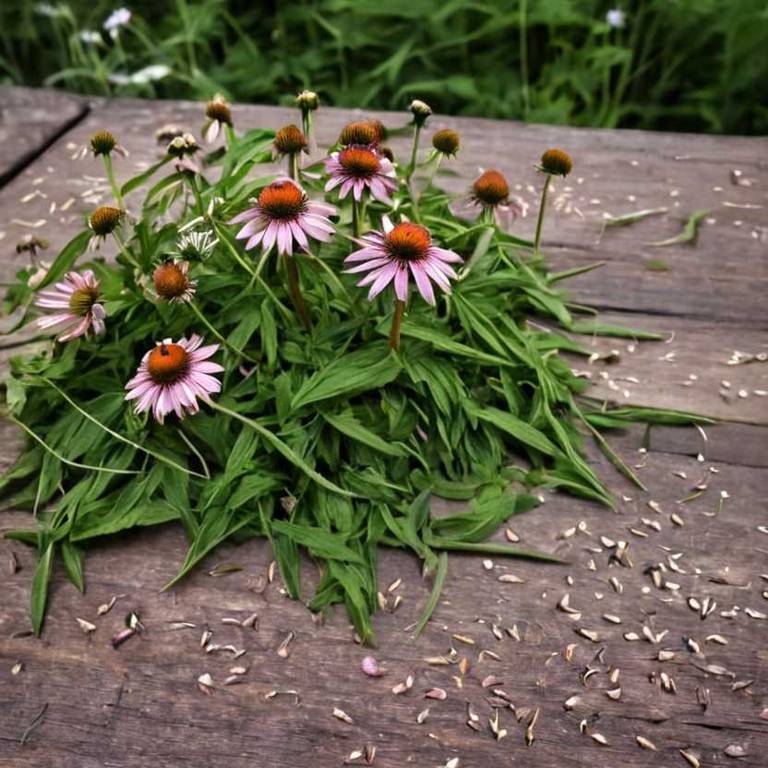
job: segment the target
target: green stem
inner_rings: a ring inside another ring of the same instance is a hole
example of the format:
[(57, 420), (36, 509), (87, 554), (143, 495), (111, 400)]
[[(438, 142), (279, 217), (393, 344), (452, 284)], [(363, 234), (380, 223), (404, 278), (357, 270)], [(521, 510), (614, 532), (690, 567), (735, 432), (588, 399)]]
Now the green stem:
[(410, 161), (406, 173), (406, 179), (409, 180), (415, 171), (417, 162), (419, 142), (422, 126), (420, 125), (415, 125), (414, 130), (412, 149)]
[(306, 330), (311, 330), (311, 321), (301, 292), (298, 269), (292, 256), (287, 254), (283, 254), (289, 292), (294, 306), (301, 321)]
[(125, 243), (122, 239), (117, 230), (113, 230), (112, 234), (118, 246), (119, 251), (134, 268), (140, 273), (143, 271), (141, 266), (134, 258), (128, 249)]
[(228, 150), (231, 151), (235, 145), (237, 141), (236, 135), (234, 129), (232, 125), (226, 124), (225, 129), (226, 141)]
[(395, 350), (399, 349), (400, 341), (400, 334), (405, 305), (404, 301), (397, 299), (395, 301), (395, 308), (390, 332), (389, 339), (389, 348)]
[(256, 364), (259, 362), (230, 343), (208, 320), (194, 301), (191, 301), (187, 303), (197, 317), (216, 338), (228, 349), (235, 354), (252, 363)]
[(442, 161), (443, 157), (442, 153), (437, 152), (434, 160), (430, 165), (430, 169), (428, 174), (427, 181), (426, 185), (422, 194), (428, 190), (432, 185), (435, 176), (439, 168)]
[(534, 244), (534, 254), (538, 254), (540, 250), (541, 236), (548, 189), (551, 179), (550, 175), (546, 174), (541, 197), (540, 207), (537, 220)]
[(364, 200), (357, 201), (357, 200), (353, 198), (352, 205), (352, 220), (354, 237), (358, 238), (362, 236), (365, 224), (365, 205)]
[(116, 182), (112, 161), (110, 154), (105, 154), (102, 156), (107, 176), (113, 195), (118, 207), (122, 210), (125, 210), (125, 205), (119, 187)]
[(288, 174), (291, 179), (298, 182), (299, 170), (299, 153), (293, 153), (289, 153), (288, 158)]
[(196, 208), (199, 216), (205, 216), (205, 210), (195, 174), (192, 172), (188, 172), (184, 174), (188, 180), (196, 201)]

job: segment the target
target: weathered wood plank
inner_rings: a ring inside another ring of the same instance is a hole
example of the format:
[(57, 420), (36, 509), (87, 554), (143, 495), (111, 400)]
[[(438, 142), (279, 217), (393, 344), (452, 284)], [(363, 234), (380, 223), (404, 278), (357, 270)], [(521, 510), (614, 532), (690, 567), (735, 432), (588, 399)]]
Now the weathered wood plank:
[[(348, 755), (368, 742), (377, 746), (376, 766), (438, 765), (457, 755), (463, 766), (499, 765), (519, 761), (531, 766), (625, 765), (630, 766), (685, 765), (677, 750), (693, 750), (705, 765), (725, 764), (724, 748), (737, 743), (747, 750), (742, 765), (761, 766), (768, 746), (768, 730), (759, 713), (766, 707), (765, 620), (747, 617), (744, 608), (767, 612), (762, 596), (767, 536), (755, 529), (765, 522), (766, 470), (700, 462), (668, 453), (637, 454), (639, 431), (616, 442), (653, 490), (649, 497), (615, 483), (628, 494), (617, 513), (548, 493), (544, 511), (511, 521), (523, 544), (559, 553), (572, 565), (550, 567), (495, 558), (487, 572), (479, 558), (451, 557), (449, 581), (433, 620), (417, 644), (409, 639), (407, 628), (416, 618), (428, 592), (413, 558), (386, 552), (379, 565), (382, 590), (398, 576), (403, 603), (396, 612), (377, 616), (378, 657), (388, 672), (381, 680), (365, 678), (358, 668), (365, 651), (350, 642), (351, 632), (340, 610), (320, 629), (301, 605), (282, 597), (279, 581), (261, 590), (269, 561), (268, 549), (259, 541), (222, 549), (173, 592), (157, 593), (183, 555), (179, 530), (163, 528), (121, 538), (88, 554), (88, 593), (82, 598), (56, 572), (53, 604), (42, 641), (8, 636), (27, 627), (26, 604), (32, 560), (28, 549), (5, 541), (0, 551), (15, 551), (23, 570), (7, 578), (0, 627), (0, 761), (8, 766), (130, 766), (222, 763), (234, 766), (341, 765)], [(509, 735), (497, 744), (487, 728), (489, 690), (480, 685), (487, 675), (494, 675), (518, 709), (541, 707), (533, 747), (524, 747), (524, 729), (506, 709), (499, 716)], [(238, 662), (250, 667), (241, 685), (220, 687), (235, 662), (225, 653), (204, 654), (198, 645), (205, 626), (214, 630), (214, 641), (248, 649)], [(148, 631), (113, 651), (108, 642), (129, 609), (139, 609)], [(447, 653), (452, 645), (471, 663), (458, 689), (459, 667), (428, 666), (423, 658)], [(614, 564), (600, 536), (630, 541), (631, 568)], [(677, 502), (710, 466), (716, 471), (704, 496), (685, 505)], [(685, 601), (709, 596), (718, 602), (715, 611), (702, 621)], [(679, 590), (656, 589), (645, 568), (664, 561), (663, 581), (678, 582)], [(642, 633), (643, 624), (665, 635), (658, 643), (623, 640), (624, 632)], [(247, 617), (252, 611), (260, 614), (255, 630), (223, 625), (223, 616)], [(244, 568), (218, 580), (205, 574), (213, 564), (226, 561)], [(23, 746), (17, 740), (45, 702), (48, 713)], [(620, 700), (607, 698), (609, 668), (619, 667)], [(578, 621), (554, 608), (565, 592), (582, 615)], [(198, 690), (195, 678), (207, 671), (218, 685), (209, 697)], [(280, 659), (275, 652), (289, 630), (297, 633), (288, 659)], [(605, 748), (578, 732), (581, 719), (609, 742)], [(479, 715), (481, 728), (476, 734), (465, 725), (467, 700)], [(521, 640), (493, 638), (492, 625), (517, 629)], [(26, 515), (2, 513), (3, 529), (27, 523)], [(696, 688), (708, 687), (712, 703), (706, 712), (696, 702)], [(662, 691), (658, 681), (662, 670), (674, 678), (677, 694)], [(411, 674), (414, 689), (397, 697), (390, 689)], [(446, 689), (446, 701), (425, 700), (423, 693), (434, 686)], [(97, 605), (123, 594), (110, 613), (97, 618)], [(76, 625), (76, 615), (97, 624), (96, 632), (87, 636)], [(495, 579), (504, 572), (521, 576), (525, 584), (502, 584)], [(645, 751), (634, 742), (637, 734), (652, 740), (659, 753)], [(563, 540), (562, 531), (582, 521), (588, 530)], [(598, 644), (573, 632), (576, 626), (598, 631)], [(335, 705), (355, 719), (350, 726), (331, 716)], [(683, 637), (693, 637), (701, 647), (700, 656), (686, 650)], [(584, 688), (578, 679), (587, 666), (599, 669)], [(269, 691), (298, 690), (300, 701), (287, 694), (264, 700)], [(577, 693), (583, 701), (567, 712), (562, 702)], [(660, 649), (675, 651), (671, 661), (655, 661)], [(624, 584), (618, 595), (606, 580), (614, 575)], [(686, 521), (681, 529), (668, 521), (674, 510)], [(728, 639), (726, 647), (704, 639), (715, 633)], [(478, 659), (481, 648), (494, 651), (501, 659)], [(725, 668), (728, 676), (704, 671), (710, 663)], [(428, 705), (431, 715), (419, 726), (415, 716)], [(668, 555), (677, 553), (679, 573), (670, 571)], [(721, 489), (732, 495), (715, 515)], [(733, 681), (754, 680), (741, 691), (731, 691)], [(620, 626), (602, 620), (603, 613), (620, 616)], [(570, 664), (562, 656), (570, 643), (576, 643)], [(176, 621), (194, 622), (195, 628), (172, 629)], [(661, 515), (645, 506), (650, 497), (660, 505)], [(474, 639), (472, 647), (452, 637), (454, 633)], [(661, 524), (659, 533), (643, 523), (642, 517)], [(9, 673), (16, 661), (25, 664), (19, 675)], [(722, 617), (736, 605), (742, 608), (732, 619)], [(672, 475), (673, 470), (686, 470), (688, 481)], [(638, 538), (628, 528), (643, 530), (649, 538)], [(598, 459), (600, 472), (611, 470)]]
[[(441, 184), (461, 196), (481, 168), (492, 162), (506, 173), (531, 212), (515, 226), (515, 232), (531, 235), (541, 178), (532, 167), (544, 146), (560, 145), (573, 153), (577, 167), (571, 177), (555, 185), (544, 238), (554, 268), (582, 265), (599, 259), (608, 262), (600, 272), (580, 276), (570, 283), (580, 299), (604, 307), (732, 321), (763, 328), (768, 323), (763, 302), (768, 276), (765, 258), (768, 221), (768, 140), (574, 129), (436, 116), (431, 127), (456, 126), (464, 139), (458, 160), (444, 165), (451, 175), (443, 175)], [(130, 160), (117, 162), (117, 176), (123, 180), (159, 155), (153, 132), (164, 123), (174, 122), (198, 133), (203, 109), (198, 103), (121, 101), (94, 103), (91, 114), (0, 195), (8, 239), (14, 240), (27, 233), (30, 227), (10, 221), (46, 222), (39, 230), (58, 248), (79, 228), (83, 215), (109, 196), (105, 186), (95, 180), (103, 175), (100, 164), (92, 159), (74, 162), (70, 155), (98, 128), (112, 128), (131, 154)], [(703, 225), (698, 245), (653, 249), (646, 243), (673, 235), (692, 209), (711, 208), (714, 223)], [(257, 125), (277, 127), (296, 118), (296, 112), (287, 108), (242, 106), (233, 111), (239, 128)], [(669, 207), (669, 214), (600, 235), (604, 213), (618, 214), (661, 205)], [(322, 146), (334, 141), (343, 123), (360, 113), (341, 109), (323, 109), (317, 116), (318, 140)], [(39, 189), (50, 197), (20, 202), (31, 190), (31, 180), (45, 178)], [(668, 261), (670, 272), (649, 272), (644, 265), (652, 257)], [(405, 124), (406, 114), (376, 113), (392, 127)], [(394, 137), (392, 144), (400, 154), (408, 151), (408, 137)], [(64, 213), (49, 211), (53, 201), (59, 208), (73, 196), (77, 202)]]
[(757, 356), (768, 352), (764, 331), (755, 328), (668, 316), (663, 317), (624, 313), (600, 313), (598, 322), (662, 334), (666, 340), (657, 342), (639, 342), (622, 338), (574, 336), (577, 342), (601, 357), (590, 363), (581, 358), (572, 358), (573, 368), (588, 377), (595, 385), (586, 394), (616, 403), (688, 411), (725, 421), (768, 424), (768, 361), (732, 364), (735, 352)]
[(85, 114), (87, 107), (86, 101), (57, 91), (16, 87), (0, 86), (0, 187), (34, 158), (40, 154), (55, 140)]

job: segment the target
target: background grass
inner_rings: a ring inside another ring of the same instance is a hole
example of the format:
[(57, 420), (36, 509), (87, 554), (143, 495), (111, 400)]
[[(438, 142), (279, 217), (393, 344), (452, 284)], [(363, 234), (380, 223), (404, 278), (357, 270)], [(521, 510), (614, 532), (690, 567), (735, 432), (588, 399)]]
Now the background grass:
[[(768, 6), (765, 0), (400, 0), (297, 0), (290, 2), (257, 2), (241, 0), (137, 0), (126, 4), (134, 16), (115, 40), (102, 30), (102, 23), (117, 6), (102, 0), (76, 0), (51, 5), (21, 0), (0, 4), (0, 79), (7, 83), (56, 86), (86, 93), (205, 99), (218, 90), (236, 101), (287, 102), (302, 87), (317, 90), (325, 104), (402, 109), (413, 96), (425, 99), (439, 112), (581, 125), (754, 134), (768, 132)], [(624, 28), (610, 28), (605, 17), (610, 8), (619, 8), (627, 15)], [(85, 30), (102, 32), (99, 43), (84, 43), (79, 34)]]

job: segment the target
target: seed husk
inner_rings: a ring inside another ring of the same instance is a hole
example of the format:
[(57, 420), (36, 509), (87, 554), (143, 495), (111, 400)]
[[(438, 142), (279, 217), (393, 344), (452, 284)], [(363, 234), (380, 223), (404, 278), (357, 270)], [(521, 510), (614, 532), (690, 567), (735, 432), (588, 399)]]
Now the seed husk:
[(277, 655), (282, 658), (288, 658), (289, 654), (290, 654), (289, 647), (291, 643), (295, 637), (295, 633), (293, 631), (289, 631), (289, 632), (283, 640), (277, 650)]
[(88, 621), (81, 618), (77, 617), (76, 620), (81, 629), (87, 634), (93, 633), (96, 629), (96, 625)]
[(424, 697), (426, 698), (438, 700), (444, 700), (447, 698), (447, 694), (445, 690), (441, 688), (432, 688), (425, 693)]
[(591, 733), (590, 735), (593, 740), (597, 743), (603, 746), (607, 746), (608, 744), (606, 737), (599, 733)]
[(348, 714), (338, 707), (334, 707), (332, 713), (334, 717), (346, 723), (351, 725), (354, 721)]
[(427, 719), (429, 715), (430, 709), (426, 708), (421, 711), (417, 714), (416, 720), (417, 724), (423, 724)]
[(652, 751), (657, 751), (657, 748), (653, 742), (645, 737), (640, 735), (636, 735), (636, 740), (639, 745), (644, 749)]
[(700, 768), (700, 761), (696, 755), (691, 752), (684, 750), (678, 750), (681, 755), (692, 768)]

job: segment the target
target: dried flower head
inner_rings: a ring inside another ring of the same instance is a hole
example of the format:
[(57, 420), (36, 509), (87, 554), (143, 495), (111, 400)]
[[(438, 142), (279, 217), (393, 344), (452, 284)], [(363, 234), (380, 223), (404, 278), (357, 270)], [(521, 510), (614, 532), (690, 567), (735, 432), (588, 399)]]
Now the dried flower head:
[(222, 126), (232, 126), (233, 124), (230, 105), (222, 95), (216, 94), (206, 107), (206, 116), (208, 119), (202, 129), (202, 136), (207, 143), (213, 143), (218, 137), (221, 130)]
[(232, 117), (230, 103), (220, 94), (216, 94), (211, 101), (209, 101), (206, 107), (206, 116), (211, 120), (217, 121), (224, 124), (232, 125)]
[(159, 144), (167, 146), (173, 139), (183, 136), (185, 134), (185, 130), (176, 124), (165, 124), (158, 129), (155, 133), (156, 140)]
[(95, 156), (102, 155), (109, 155), (117, 145), (117, 141), (113, 134), (106, 130), (99, 130), (92, 135), (90, 139), (90, 146), (92, 151)]
[(211, 230), (200, 230), (196, 231), (183, 232), (177, 240), (175, 253), (184, 260), (204, 260), (209, 257), (218, 243), (218, 239)]
[(49, 246), (49, 242), (46, 240), (38, 237), (35, 235), (29, 234), (24, 236), (21, 240), (17, 242), (15, 249), (18, 254), (28, 252), (35, 256), (38, 250), (46, 250)]
[(308, 142), (306, 137), (299, 127), (293, 124), (289, 124), (277, 131), (273, 144), (275, 152), (278, 156), (296, 154), (303, 151), (308, 151)]
[(433, 147), (439, 152), (447, 156), (455, 156), (459, 149), (460, 143), (460, 138), (459, 133), (451, 129), (443, 129), (437, 131), (432, 138)]
[(105, 237), (114, 231), (123, 216), (123, 211), (113, 206), (104, 205), (98, 208), (92, 213), (89, 219), (89, 225), (95, 235)]
[(316, 92), (305, 90), (297, 95), (296, 100), (296, 104), (302, 112), (305, 112), (317, 110), (319, 106), (319, 98)]
[(168, 154), (174, 157), (181, 158), (187, 155), (191, 155), (198, 151), (199, 147), (195, 138), (191, 133), (186, 132), (179, 136), (174, 137), (169, 144), (167, 150)]
[(189, 263), (185, 261), (174, 261), (168, 260), (157, 267), (153, 273), (153, 284), (158, 297), (169, 302), (186, 302), (191, 300), (195, 293), (196, 283), (189, 279)]
[(411, 102), (409, 108), (414, 118), (414, 123), (418, 126), (422, 126), (430, 115), (432, 115), (432, 110), (430, 106), (423, 101), (416, 99)]
[(493, 207), (506, 203), (510, 192), (508, 183), (504, 175), (500, 172), (496, 170), (487, 170), (473, 183), (471, 197), (476, 202), (484, 206)]
[(339, 139), (339, 143), (345, 146), (356, 145), (361, 145), (365, 146), (378, 144), (382, 137), (380, 128), (377, 124), (369, 120), (355, 121), (347, 124), (342, 130)]
[(539, 170), (550, 175), (566, 176), (572, 171), (572, 161), (570, 155), (561, 149), (549, 149), (543, 153), (540, 163)]
[(66, 274), (63, 281), (56, 283), (51, 289), (40, 291), (35, 300), (35, 305), (48, 313), (37, 320), (38, 327), (45, 330), (63, 331), (57, 340), (64, 342), (86, 334), (91, 328), (97, 336), (105, 331), (104, 321), (106, 313), (100, 301), (100, 284), (91, 270), (85, 270), (82, 274), (72, 271)]

